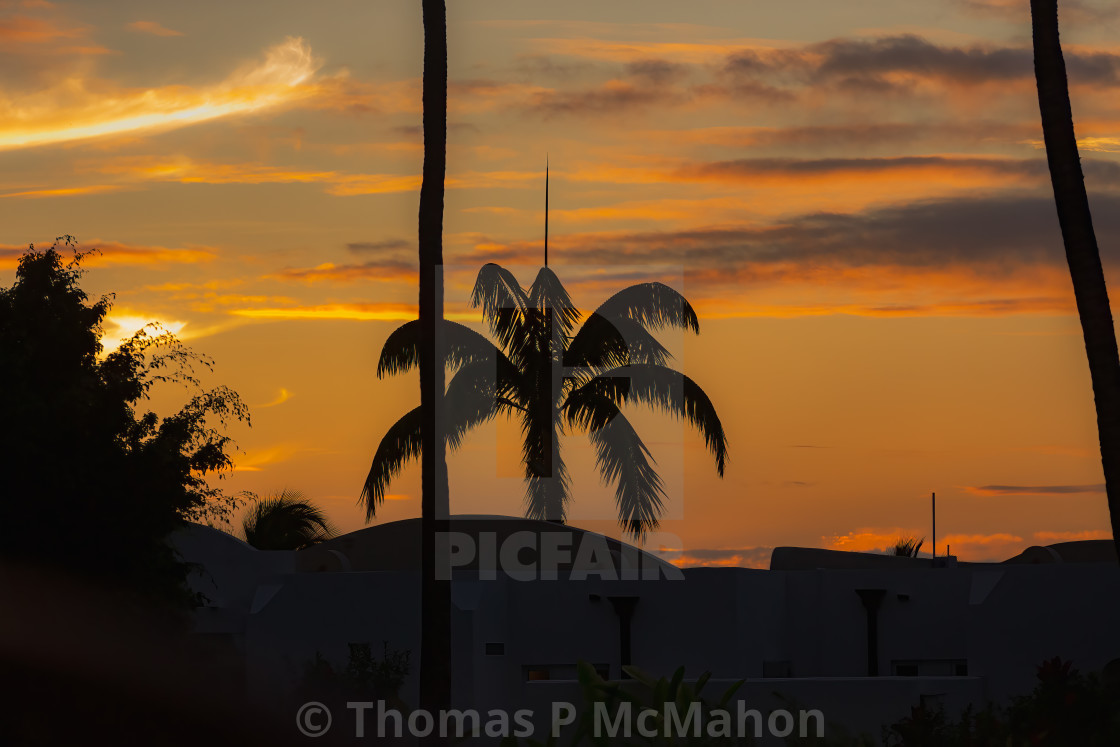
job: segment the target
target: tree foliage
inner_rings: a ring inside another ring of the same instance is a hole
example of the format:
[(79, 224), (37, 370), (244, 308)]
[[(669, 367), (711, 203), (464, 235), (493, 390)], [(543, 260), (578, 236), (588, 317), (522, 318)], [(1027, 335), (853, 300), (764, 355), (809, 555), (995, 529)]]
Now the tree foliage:
[[(212, 368), (212, 361), (191, 351), (157, 325), (149, 325), (103, 356), (102, 326), (113, 297), (105, 295), (93, 302), (79, 284), (84, 256), (68, 235), (44, 252), (31, 247), (19, 260), (14, 285), (0, 290), (0, 473), (3, 484), (0, 497), (4, 519), (0, 524), (0, 558), (79, 575), (163, 601), (183, 601), (186, 571), (164, 539), (185, 522), (213, 522), (227, 519), (240, 499), (208, 484), (207, 476), (230, 471), (232, 440), (220, 431), (234, 421), (249, 421), (249, 413), (237, 394), (225, 386), (203, 391), (195, 371)], [(192, 394), (181, 410), (163, 419), (142, 407), (154, 386), (167, 381), (184, 385)], [(68, 248), (74, 253), (67, 262), (61, 252)]]

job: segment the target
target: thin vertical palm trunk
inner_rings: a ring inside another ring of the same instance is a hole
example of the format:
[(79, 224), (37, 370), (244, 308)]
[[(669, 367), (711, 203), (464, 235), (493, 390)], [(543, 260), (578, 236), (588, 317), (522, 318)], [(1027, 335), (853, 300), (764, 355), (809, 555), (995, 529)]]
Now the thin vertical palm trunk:
[(1103, 469), (1114, 541), (1120, 558), (1120, 360), (1104, 275), (1094, 230), (1075, 137), (1066, 71), (1058, 34), (1057, 0), (1031, 0), (1035, 70), (1044, 140), (1062, 235), (1084, 337), (1094, 396)]
[[(422, 423), (421, 429), (422, 495), (422, 619), (420, 669), (420, 707), (432, 713), (447, 709), (450, 704), (451, 613), (450, 584), (436, 562), (448, 557), (439, 547), (446, 542), (449, 514), (449, 492), (443, 432), (443, 397), (445, 377), (439, 334), (443, 315), (442, 238), (446, 160), (447, 106), (447, 58), (446, 9), (444, 0), (422, 0), (424, 35), (423, 104), (424, 163), (419, 212), (419, 316), (423, 339), (419, 357)], [(429, 743), (442, 743), (436, 736)]]

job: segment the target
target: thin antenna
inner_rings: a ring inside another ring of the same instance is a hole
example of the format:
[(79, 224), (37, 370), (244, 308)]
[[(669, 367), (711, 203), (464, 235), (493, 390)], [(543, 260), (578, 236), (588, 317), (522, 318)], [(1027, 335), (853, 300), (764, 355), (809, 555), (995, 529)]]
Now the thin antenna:
[(546, 154), (544, 157), (544, 267), (548, 267), (549, 263), (549, 158)]
[(936, 502), (935, 493), (931, 491), (932, 530), (932, 557), (936, 559)]

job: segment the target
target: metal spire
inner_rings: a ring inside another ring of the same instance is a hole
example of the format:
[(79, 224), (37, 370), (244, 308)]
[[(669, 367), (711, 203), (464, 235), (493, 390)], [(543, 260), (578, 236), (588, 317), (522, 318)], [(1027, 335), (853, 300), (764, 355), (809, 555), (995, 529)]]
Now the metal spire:
[(546, 154), (544, 157), (544, 267), (548, 267), (549, 263), (549, 158)]

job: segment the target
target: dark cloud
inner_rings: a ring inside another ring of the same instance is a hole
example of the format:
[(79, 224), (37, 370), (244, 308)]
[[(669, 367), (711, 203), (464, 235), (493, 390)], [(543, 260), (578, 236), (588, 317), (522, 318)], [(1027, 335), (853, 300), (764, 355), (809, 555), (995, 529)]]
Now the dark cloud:
[[(910, 86), (890, 79), (891, 74), (906, 73), (922, 77), (941, 79), (964, 85), (1017, 80), (1033, 80), (1033, 51), (1028, 47), (965, 46), (958, 47), (939, 45), (915, 35), (899, 35), (869, 39), (835, 39), (794, 49), (770, 50), (747, 49), (730, 54), (721, 71), (734, 88), (747, 82), (804, 86), (825, 86), (881, 93)], [(1072, 84), (1114, 86), (1120, 83), (1120, 54), (1066, 50), (1065, 59)]]
[(867, 146), (896, 146), (900, 144), (911, 145), (916, 142), (929, 143), (951, 143), (958, 147), (962, 144), (1007, 143), (1041, 138), (1040, 124), (1026, 125), (976, 121), (974, 122), (874, 123), (843, 125), (798, 126), (781, 128), (745, 128), (725, 135), (726, 144), (753, 147), (789, 146), (798, 148)]
[(335, 265), (330, 263), (308, 268), (287, 268), (269, 276), (272, 279), (288, 281), (316, 282), (320, 281), (347, 282), (358, 280), (403, 281), (413, 282), (416, 275), (415, 263), (395, 260), (380, 260), (357, 264)]
[(678, 80), (686, 74), (689, 68), (685, 65), (661, 59), (646, 59), (632, 62), (626, 65), (626, 72), (628, 76), (645, 80), (651, 83), (660, 85)]
[(410, 248), (414, 244), (407, 240), (398, 238), (372, 242), (351, 242), (346, 244), (346, 248), (350, 251), (356, 253), (360, 253), (382, 251), (390, 251)]
[(542, 78), (569, 79), (596, 69), (593, 63), (586, 61), (560, 60), (546, 55), (525, 55), (517, 58), (514, 70), (529, 80), (538, 81)]
[(661, 103), (679, 99), (680, 93), (670, 88), (650, 85), (636, 85), (626, 82), (611, 82), (594, 88), (571, 91), (549, 91), (536, 94), (528, 106), (528, 110), (548, 116), (615, 113), (624, 110), (634, 109), (656, 103)]
[(983, 495), (1061, 495), (1087, 493), (1105, 493), (1105, 484), (1092, 484), (1090, 485), (1066, 485), (1032, 486), (994, 485), (969, 487), (965, 489), (970, 492)]
[[(521, 58), (517, 69), (533, 82), (551, 78), (562, 85), (534, 96), (522, 109), (547, 116), (593, 116), (708, 99), (728, 99), (748, 105), (776, 105), (793, 101), (806, 89), (879, 96), (913, 92), (912, 77), (923, 78), (958, 86), (1033, 80), (1033, 52), (1029, 46), (968, 45), (956, 46), (934, 43), (918, 35), (906, 34), (865, 39), (840, 38), (793, 48), (778, 49), (744, 48), (728, 55), (722, 64), (711, 66), (682, 63), (662, 58), (636, 59), (621, 66), (537, 56)], [(1072, 84), (1102, 87), (1120, 86), (1120, 54), (1066, 49), (1065, 59)], [(452, 91), (459, 95), (486, 95), (506, 84), (491, 80), (474, 79), (451, 82)], [(602, 83), (589, 83), (597, 77)]]
[[(998, 174), (1036, 178), (1044, 177), (1048, 173), (1045, 160), (1038, 159), (1004, 159), (928, 156), (884, 158), (828, 158), (818, 159), (758, 158), (706, 163), (685, 168), (678, 172), (680, 176), (715, 177), (735, 176), (747, 179), (753, 176), (776, 175), (830, 175), (855, 172), (874, 173), (937, 167), (977, 170)], [(1100, 174), (1112, 184), (1120, 177), (1120, 166), (1111, 162), (1096, 162)]]
[[(1003, 276), (1026, 264), (1065, 265), (1062, 242), (1052, 197), (1041, 195), (1003, 195), (932, 200), (853, 213), (815, 213), (799, 215), (771, 225), (700, 227), (686, 230), (558, 236), (555, 240), (555, 254), (569, 264), (597, 264), (608, 247), (616, 264), (679, 264), (691, 271), (718, 271), (725, 277), (748, 281), (764, 268), (785, 266), (848, 267), (892, 266), (914, 269), (954, 266), (982, 267), (994, 276)], [(1097, 191), (1091, 198), (1096, 231), (1105, 263), (1120, 262), (1120, 195)], [(536, 251), (535, 245), (505, 244), (491, 239), (501, 256), (516, 256), (522, 249)], [(1115, 182), (1120, 168), (1108, 163), (1100, 168)]]

